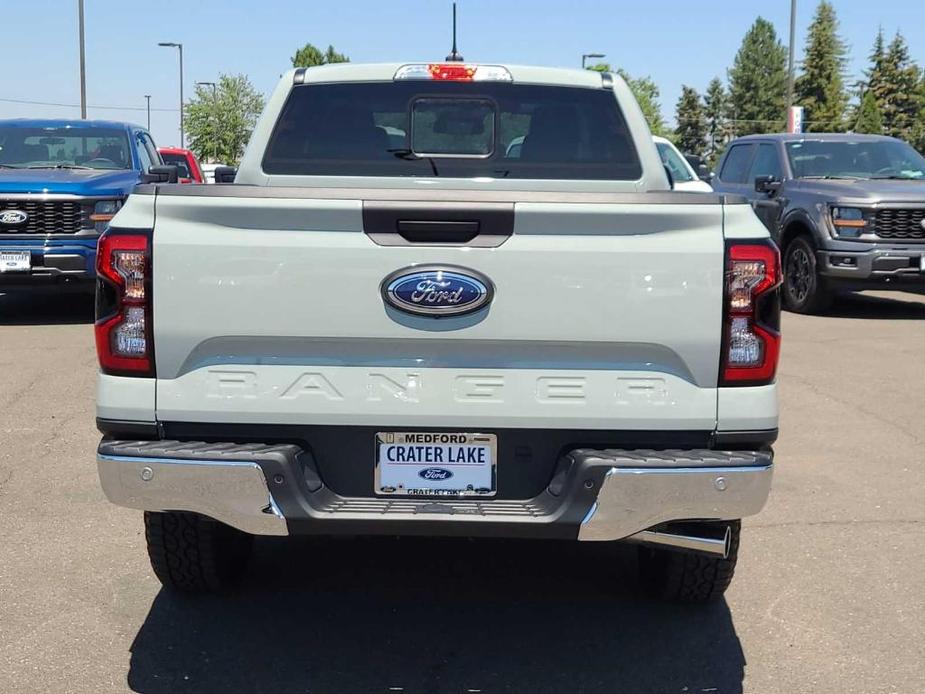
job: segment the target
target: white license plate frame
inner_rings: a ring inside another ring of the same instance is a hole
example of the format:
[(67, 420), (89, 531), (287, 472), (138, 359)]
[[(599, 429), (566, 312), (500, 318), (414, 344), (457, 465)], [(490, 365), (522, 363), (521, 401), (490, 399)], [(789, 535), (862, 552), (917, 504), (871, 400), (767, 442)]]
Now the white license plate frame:
[[(496, 496), (497, 490), (497, 435), (472, 432), (383, 431), (375, 433), (374, 460), (374, 494), (393, 497), (471, 497), (484, 498)], [(442, 473), (450, 473), (448, 477), (437, 479), (426, 477), (430, 469), (439, 478)], [(421, 460), (395, 460), (400, 457), (409, 458), (408, 448), (414, 449), (409, 457), (421, 457)], [(402, 456), (398, 456), (394, 450), (395, 445), (407, 452)], [(480, 448), (484, 452), (481, 457), (478, 452)], [(454, 486), (464, 483), (464, 487)], [(437, 449), (443, 452), (438, 455)]]
[(27, 250), (0, 249), (0, 273), (13, 272), (30, 272), (32, 268), (31, 261), (31, 253)]

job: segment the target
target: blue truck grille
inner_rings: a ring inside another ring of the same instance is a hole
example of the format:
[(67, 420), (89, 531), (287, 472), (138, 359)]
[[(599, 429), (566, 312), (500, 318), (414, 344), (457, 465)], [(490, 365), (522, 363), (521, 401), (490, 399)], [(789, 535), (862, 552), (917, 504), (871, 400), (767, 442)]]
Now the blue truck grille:
[(83, 202), (79, 200), (36, 200), (4, 199), (0, 198), (0, 213), (10, 210), (20, 210), (27, 215), (26, 220), (18, 224), (5, 224), (0, 227), (0, 234), (44, 235), (51, 234), (74, 234), (93, 227), (93, 223), (89, 218), (93, 208), (93, 202)]

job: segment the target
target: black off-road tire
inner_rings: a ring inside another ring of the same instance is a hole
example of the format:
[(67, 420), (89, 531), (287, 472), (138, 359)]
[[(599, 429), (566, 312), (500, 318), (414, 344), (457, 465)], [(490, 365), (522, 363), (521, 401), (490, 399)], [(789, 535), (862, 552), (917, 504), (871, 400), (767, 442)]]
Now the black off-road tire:
[(187, 593), (219, 592), (234, 586), (243, 574), (251, 553), (253, 537), (221, 523), (194, 513), (176, 512), (145, 512), (144, 517), (147, 548), (153, 571), (164, 587)]
[[(727, 525), (731, 528), (730, 548), (726, 559), (700, 554), (686, 553), (643, 546), (638, 548), (639, 576), (641, 586), (649, 594), (660, 599), (689, 603), (704, 603), (720, 598), (731, 583), (736, 565), (739, 545), (741, 522), (737, 520), (716, 524), (718, 529)], [(704, 523), (696, 525), (702, 530), (708, 528), (711, 524)]]
[(817, 314), (825, 312), (832, 304), (834, 294), (824, 277), (820, 275), (816, 257), (816, 250), (810, 239), (804, 234), (793, 239), (785, 248), (782, 263), (784, 276), (783, 280), (782, 295), (785, 307), (792, 312), (804, 314)]

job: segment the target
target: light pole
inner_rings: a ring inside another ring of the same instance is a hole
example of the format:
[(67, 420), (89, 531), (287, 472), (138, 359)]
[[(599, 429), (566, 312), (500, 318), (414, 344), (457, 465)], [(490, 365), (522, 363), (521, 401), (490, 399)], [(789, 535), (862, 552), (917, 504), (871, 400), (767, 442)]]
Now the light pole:
[(179, 77), (180, 99), (180, 147), (185, 148), (184, 113), (183, 64), (183, 47), (182, 43), (168, 42), (161, 42), (157, 44), (162, 47), (173, 47), (178, 48), (179, 54)]
[(79, 63), (80, 85), (80, 97), (81, 119), (87, 119), (86, 100), (85, 52), (84, 12), (84, 4), (83, 0), (78, 0), (79, 47)]
[(151, 125), (150, 120), (151, 113), (150, 109), (150, 105), (151, 95), (145, 95), (146, 100), (147, 120), (147, 128), (150, 132)]
[(587, 54), (582, 54), (582, 69), (586, 69), (586, 65), (587, 59), (591, 58), (596, 59), (600, 59), (606, 57), (606, 55), (601, 53), (591, 53)]
[(214, 126), (213, 145), (213, 154), (216, 161), (218, 160), (218, 147), (217, 143), (218, 135), (218, 118), (217, 95), (217, 85), (215, 82), (201, 81), (195, 82), (196, 86), (211, 86), (212, 90), (213, 102), (212, 106), (213, 110)]
[(794, 88), (794, 57), (796, 0), (791, 0), (790, 24), (789, 35), (789, 54), (788, 71), (787, 94), (787, 112), (789, 117), (790, 108), (793, 106)]

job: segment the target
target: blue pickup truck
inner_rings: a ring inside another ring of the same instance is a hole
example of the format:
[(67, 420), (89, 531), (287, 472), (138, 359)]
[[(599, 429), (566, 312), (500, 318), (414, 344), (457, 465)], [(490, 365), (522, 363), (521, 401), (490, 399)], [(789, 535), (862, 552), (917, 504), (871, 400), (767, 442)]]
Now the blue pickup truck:
[(148, 177), (151, 167), (163, 164), (150, 134), (142, 127), (111, 121), (17, 119), (0, 121), (0, 292), (43, 286), (59, 290), (94, 291), (96, 242), (133, 188)]

